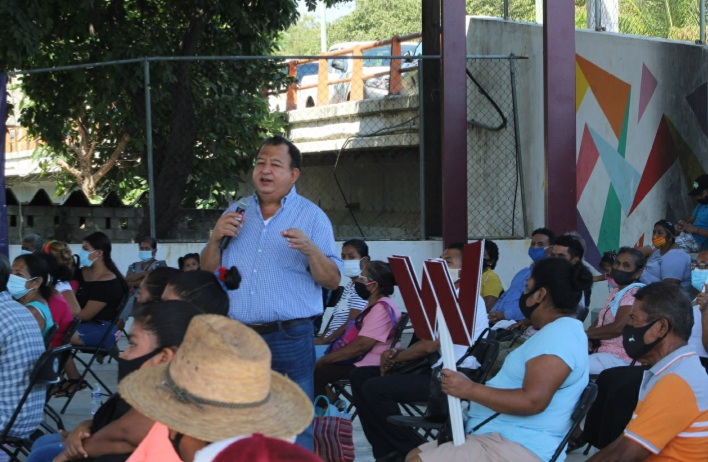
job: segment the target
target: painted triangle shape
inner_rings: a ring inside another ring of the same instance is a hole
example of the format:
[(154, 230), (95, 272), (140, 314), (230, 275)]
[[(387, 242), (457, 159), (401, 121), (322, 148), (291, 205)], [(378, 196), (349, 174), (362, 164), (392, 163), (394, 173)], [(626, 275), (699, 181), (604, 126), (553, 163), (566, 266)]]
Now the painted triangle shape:
[(687, 96), (686, 99), (694, 114), (704, 134), (708, 137), (708, 83), (706, 82), (699, 86), (696, 90)]
[(613, 186), (623, 210), (628, 214), (637, 188), (639, 184), (640, 174), (628, 163), (624, 157), (620, 155), (614, 147), (613, 147), (596, 132), (590, 127), (590, 132), (597, 148), (601, 159), (610, 178), (611, 185)]
[(637, 188), (631, 208), (628, 214), (631, 214), (671, 166), (677, 158), (677, 153), (672, 139), (667, 120), (665, 114), (659, 123), (652, 147), (646, 162), (640, 182)]
[(577, 192), (576, 203), (580, 201), (580, 199), (594, 169), (599, 157), (599, 153), (597, 148), (594, 143), (587, 124), (586, 124), (584, 128), (579, 152), (576, 170), (576, 188)]
[(642, 69), (639, 106), (638, 117), (638, 122), (640, 121), (655, 91), (658, 84), (658, 81), (645, 64), (643, 64)]

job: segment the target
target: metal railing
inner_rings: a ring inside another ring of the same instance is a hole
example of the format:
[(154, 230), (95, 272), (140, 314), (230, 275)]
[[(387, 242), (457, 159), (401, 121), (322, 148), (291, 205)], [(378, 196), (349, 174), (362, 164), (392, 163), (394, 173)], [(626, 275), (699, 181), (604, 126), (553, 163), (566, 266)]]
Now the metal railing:
[[(388, 85), (387, 92), (391, 95), (400, 94), (402, 87), (402, 74), (415, 70), (418, 66), (402, 67), (402, 61), (413, 56), (403, 56), (401, 52), (401, 43), (419, 39), (423, 36), (420, 32), (403, 36), (396, 36), (386, 40), (366, 42), (349, 47), (328, 52), (315, 57), (303, 57), (289, 60), (285, 65), (288, 70), (288, 74), (294, 81), (288, 88), (286, 92), (286, 111), (298, 109), (298, 93), (309, 89), (316, 88), (316, 105), (321, 106), (330, 104), (330, 87), (339, 84), (349, 84), (349, 92), (345, 95), (347, 100), (356, 101), (364, 99), (364, 86), (366, 81), (378, 77), (387, 77)], [(376, 59), (364, 55), (364, 51), (391, 45), (390, 53), (386, 53), (386, 59), (390, 57), (389, 70), (384, 72), (364, 73), (365, 68), (364, 61), (368, 59)], [(329, 79), (329, 61), (334, 58), (354, 60), (351, 72), (344, 73), (344, 77), (332, 80)], [(303, 85), (297, 82), (298, 67), (318, 62), (317, 82)]]

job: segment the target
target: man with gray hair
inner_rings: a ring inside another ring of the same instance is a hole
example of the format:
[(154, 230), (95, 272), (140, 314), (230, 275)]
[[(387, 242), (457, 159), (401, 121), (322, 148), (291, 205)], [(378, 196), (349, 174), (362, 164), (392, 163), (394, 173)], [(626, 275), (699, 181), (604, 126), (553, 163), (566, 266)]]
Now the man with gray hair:
[(26, 254), (38, 252), (42, 252), (43, 242), (41, 236), (35, 233), (24, 235), (21, 246), (21, 254)]
[(639, 393), (638, 402), (631, 420), (621, 436), (592, 457), (589, 461), (639, 461), (656, 454), (661, 460), (708, 461), (708, 378), (693, 348), (687, 345), (694, 321), (691, 302), (683, 290), (675, 284), (664, 282), (656, 282), (637, 290), (628, 323), (623, 330), (623, 344), (628, 355), (650, 369), (645, 371)]
[[(45, 349), (41, 332), (37, 323), (30, 311), (14, 300), (7, 291), (7, 283), (10, 276), (10, 263), (5, 255), (0, 254), (0, 315), (3, 319), (0, 323), (0, 388), (2, 395), (0, 402), (0, 432), (4, 430), (30, 382), (30, 374), (36, 362)], [(46, 391), (39, 385), (31, 392), (11, 430), (8, 435), (20, 438), (28, 438), (38, 427), (42, 420)]]

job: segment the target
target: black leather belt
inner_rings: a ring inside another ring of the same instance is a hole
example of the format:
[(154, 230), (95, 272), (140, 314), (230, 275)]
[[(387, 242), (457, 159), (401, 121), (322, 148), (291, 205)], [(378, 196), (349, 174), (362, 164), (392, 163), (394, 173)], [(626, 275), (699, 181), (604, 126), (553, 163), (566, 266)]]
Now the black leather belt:
[(261, 335), (263, 335), (275, 332), (282, 331), (302, 323), (311, 322), (314, 318), (300, 318), (284, 321), (278, 321), (266, 323), (254, 324), (247, 324), (248, 328), (249, 327)]

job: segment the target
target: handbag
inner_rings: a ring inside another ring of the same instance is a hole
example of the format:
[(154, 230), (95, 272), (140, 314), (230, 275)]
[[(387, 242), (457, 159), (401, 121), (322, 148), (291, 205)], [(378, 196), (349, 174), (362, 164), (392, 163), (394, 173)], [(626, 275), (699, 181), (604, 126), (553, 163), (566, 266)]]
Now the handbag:
[[(392, 324), (392, 331), (396, 326), (396, 317), (395, 312), (391, 306), (383, 300), (379, 301), (368, 307), (353, 320), (349, 320), (346, 325), (345, 331), (332, 342), (325, 351), (325, 355), (339, 350), (351, 343), (357, 338), (363, 325), (363, 320), (378, 303), (381, 303), (388, 308)], [(353, 364), (360, 361), (369, 353), (368, 352), (359, 356), (345, 360), (336, 362), (336, 364)]]
[(426, 356), (412, 360), (397, 363), (387, 371), (386, 375), (397, 374), (422, 374), (427, 373), (431, 370), (431, 366), (437, 362), (440, 356), (437, 351)]
[[(355, 459), (355, 451), (353, 437), (353, 429), (350, 415), (339, 410), (337, 406), (342, 400), (337, 401), (332, 404), (326, 396), (320, 395), (314, 400), (315, 410), (315, 416), (313, 422), (314, 452), (326, 462), (353, 462)], [(317, 403), (323, 400), (327, 403), (326, 408), (319, 407)]]

